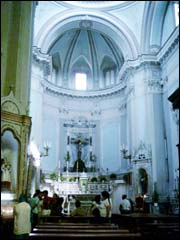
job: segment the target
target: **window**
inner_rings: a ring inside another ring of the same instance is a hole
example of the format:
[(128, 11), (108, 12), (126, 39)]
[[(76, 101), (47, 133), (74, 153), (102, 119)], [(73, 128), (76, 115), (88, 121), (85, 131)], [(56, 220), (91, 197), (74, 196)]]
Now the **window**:
[(86, 90), (87, 88), (87, 77), (85, 73), (76, 73), (75, 76), (75, 89), (78, 90)]
[(175, 23), (177, 27), (179, 24), (179, 3), (174, 3), (174, 7), (175, 19)]

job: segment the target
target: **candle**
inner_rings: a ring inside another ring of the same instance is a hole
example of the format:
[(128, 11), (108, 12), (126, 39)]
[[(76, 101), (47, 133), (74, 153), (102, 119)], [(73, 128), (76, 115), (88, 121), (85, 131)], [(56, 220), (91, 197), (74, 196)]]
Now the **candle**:
[(90, 145), (92, 145), (92, 137), (90, 137)]

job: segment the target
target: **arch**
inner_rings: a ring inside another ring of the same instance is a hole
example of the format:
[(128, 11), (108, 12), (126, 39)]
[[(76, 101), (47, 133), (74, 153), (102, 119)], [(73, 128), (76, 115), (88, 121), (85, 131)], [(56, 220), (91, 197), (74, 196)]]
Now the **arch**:
[(117, 66), (115, 62), (108, 56), (104, 56), (101, 64), (101, 69), (102, 71), (109, 68), (117, 68)]
[(85, 73), (86, 73), (87, 77), (87, 86), (89, 89), (90, 85), (90, 80), (92, 77), (92, 71), (91, 67), (86, 58), (82, 55), (80, 56), (76, 59), (75, 60), (72, 65), (70, 74), (69, 79), (71, 79), (71, 83), (73, 87), (74, 88), (75, 88), (75, 84), (74, 73), (79, 71)]
[(20, 144), (19, 140), (14, 133), (11, 128), (6, 128), (8, 129), (4, 129), (2, 136), (1, 145), (1, 159), (3, 159), (1, 168), (2, 172), (1, 179), (2, 182), (1, 183), (2, 191), (7, 191), (7, 190), (14, 193), (16, 190), (17, 183), (18, 179), (17, 176), (19, 161), (19, 154)]
[(21, 103), (16, 99), (12, 90), (11, 89), (9, 95), (2, 97), (1, 106), (2, 111), (10, 112), (11, 113), (20, 115), (24, 115), (26, 114), (26, 110), (24, 109), (23, 108)]
[[(113, 72), (113, 82), (115, 81), (115, 77), (117, 69), (118, 68), (115, 62), (108, 56), (104, 56), (103, 61), (102, 59), (101, 67), (100, 65), (101, 70), (104, 80), (105, 83), (106, 81), (106, 76), (109, 72), (110, 75), (110, 72)], [(109, 76), (108, 77), (109, 79)], [(112, 79), (111, 80), (112, 82)]]
[(2, 126), (1, 131), (1, 135), (2, 137), (6, 130), (7, 131), (11, 131), (13, 135), (13, 136), (18, 142), (19, 145), (21, 141), (20, 133), (19, 135), (17, 129), (17, 128), (8, 124), (6, 124)]
[(80, 56), (76, 59), (75, 60), (73, 63), (71, 69), (72, 67), (72, 69), (76, 67), (81, 68), (83, 67), (84, 68), (80, 70), (85, 71), (85, 67), (86, 65), (88, 69), (91, 70), (92, 70), (92, 69), (88, 61), (85, 57), (85, 56), (82, 55)]
[(161, 45), (162, 32), (164, 19), (166, 12), (168, 4), (169, 4), (168, 1), (146, 1), (145, 3), (145, 7), (144, 11), (142, 28), (141, 39), (141, 53), (150, 53), (151, 47), (152, 46), (156, 46), (158, 50)]
[(139, 190), (141, 191), (139, 191), (141, 194), (142, 195), (146, 194), (148, 191), (148, 175), (145, 169), (144, 168), (140, 168), (138, 172), (139, 180)]
[(153, 45), (161, 46), (161, 41), (163, 28), (163, 24), (164, 22), (165, 16), (169, 2), (163, 1), (159, 1), (161, 2), (156, 1), (156, 3), (153, 16), (152, 22), (152, 26), (150, 38), (150, 46)]
[(117, 43), (123, 54), (125, 58), (129, 59), (133, 59), (137, 58), (139, 50), (139, 45), (135, 36), (124, 22), (123, 22), (118, 18), (103, 12), (90, 10), (74, 10), (75, 11), (69, 10), (65, 11), (57, 14), (48, 20), (42, 27), (35, 38), (35, 45), (40, 48), (42, 52), (47, 53), (51, 46), (62, 33), (68, 30), (72, 29), (79, 28), (79, 22), (86, 18), (87, 14), (89, 20), (93, 22), (93, 29), (106, 35)]
[(53, 67), (57, 70), (61, 68), (61, 61), (60, 56), (58, 52), (57, 52), (53, 54), (52, 57), (52, 63)]

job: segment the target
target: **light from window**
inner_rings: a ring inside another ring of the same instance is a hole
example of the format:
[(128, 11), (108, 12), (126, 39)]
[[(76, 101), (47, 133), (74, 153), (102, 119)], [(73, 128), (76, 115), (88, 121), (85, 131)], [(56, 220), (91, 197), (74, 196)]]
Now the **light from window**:
[(86, 74), (82, 73), (76, 73), (75, 78), (75, 86), (76, 90), (86, 90), (87, 88), (87, 81), (86, 76), (87, 78)]
[(178, 3), (174, 3), (175, 19), (175, 23), (177, 27), (179, 24), (179, 4)]

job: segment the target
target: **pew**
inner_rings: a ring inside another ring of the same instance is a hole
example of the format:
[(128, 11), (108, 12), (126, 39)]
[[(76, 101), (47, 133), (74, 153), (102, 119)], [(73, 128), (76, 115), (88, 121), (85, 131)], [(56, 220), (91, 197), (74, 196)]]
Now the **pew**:
[(62, 228), (64, 229), (58, 228), (43, 229), (41, 228), (34, 228), (33, 231), (33, 233), (76, 233), (74, 234), (79, 233), (129, 233), (129, 230), (127, 229), (121, 229), (123, 230), (117, 229), (97, 229), (95, 228), (91, 229), (93, 228), (87, 229), (77, 229), (71, 228), (73, 229), (67, 228)]
[(100, 239), (98, 240), (103, 239), (107, 240), (111, 239), (112, 240), (119, 239), (123, 240), (124, 239), (141, 239), (141, 237), (142, 237), (140, 233), (96, 233), (98, 232), (92, 233), (87, 233), (83, 232), (81, 233), (30, 233), (29, 238), (29, 240), (42, 240), (47, 239), (45, 240), (63, 239), (71, 240), (76, 239)]
[(153, 228), (153, 224), (161, 224), (165, 225), (170, 224), (174, 226), (178, 223), (179, 223), (179, 219), (178, 216), (171, 215), (157, 214), (150, 214), (142, 213), (144, 214), (137, 213), (139, 214), (136, 213), (132, 214), (126, 214), (116, 215), (112, 220), (113, 223), (118, 225), (120, 229), (121, 228), (127, 228), (131, 231), (129, 232), (138, 232), (143, 228), (145, 224), (149, 224), (149, 228)]
[(108, 223), (107, 225), (107, 223), (103, 224), (98, 224), (82, 223), (41, 223), (36, 226), (36, 228), (41, 229), (51, 229), (55, 228), (68, 229), (95, 229), (93, 228), (98, 229), (118, 229), (118, 225)]
[(72, 222), (77, 223), (75, 222), (89, 223), (89, 222), (94, 220), (94, 216), (41, 216), (39, 220), (41, 221), (39, 222), (54, 222), (52, 223), (59, 222)]
[(139, 231), (142, 235), (144, 238), (149, 239), (161, 239), (159, 240), (166, 239), (175, 240), (179, 239), (180, 235), (179, 234), (179, 223), (161, 223), (156, 222), (158, 223), (145, 223), (143, 226), (143, 224), (139, 227)]

